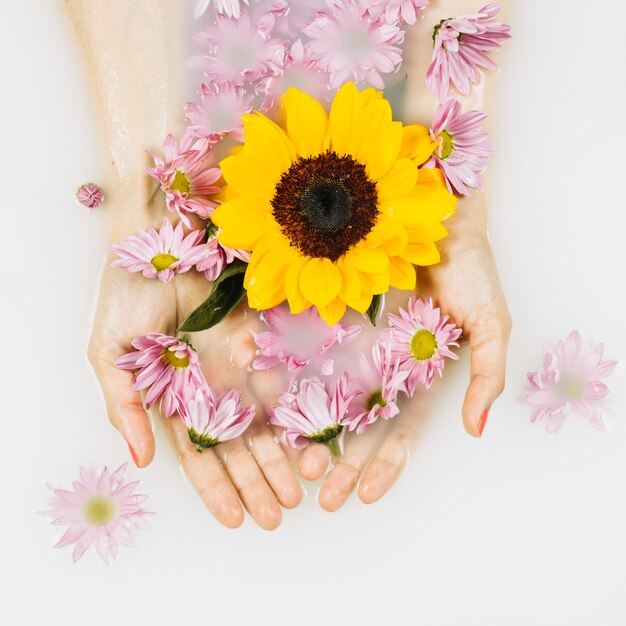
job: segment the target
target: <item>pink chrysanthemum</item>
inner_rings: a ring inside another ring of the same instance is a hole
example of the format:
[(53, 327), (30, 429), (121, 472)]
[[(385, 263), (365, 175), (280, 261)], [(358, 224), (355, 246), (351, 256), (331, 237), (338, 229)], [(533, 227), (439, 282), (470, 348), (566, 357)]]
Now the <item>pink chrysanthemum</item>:
[(174, 337), (158, 333), (152, 333), (148, 335), (135, 338), (131, 343), (134, 350), (117, 359), (114, 364), (117, 368), (136, 371), (132, 389), (139, 391), (148, 389), (144, 401), (148, 409), (161, 397), (161, 411), (166, 418), (178, 411), (184, 398), (195, 395), (195, 391), (207, 384), (201, 370), (198, 356), (191, 345)]
[(264, 109), (274, 108), (278, 106), (282, 95), (291, 87), (295, 87), (307, 93), (318, 100), (322, 100), (330, 94), (328, 87), (329, 77), (327, 73), (320, 70), (316, 59), (312, 58), (309, 45), (304, 45), (301, 39), (294, 41), (281, 66), (281, 73), (275, 76), (269, 76), (261, 80), (257, 88), (259, 93), (266, 97), (261, 106)]
[(342, 431), (350, 402), (359, 392), (350, 390), (351, 384), (345, 371), (337, 380), (331, 394), (326, 389), (324, 383), (315, 378), (300, 380), (294, 393), (280, 393), (278, 399), (278, 405), (267, 408), (270, 423), (285, 429), (285, 436), (288, 443), (293, 449), (302, 449), (312, 441), (328, 444), (333, 454), (339, 456), (341, 452), (336, 438)]
[(187, 102), (185, 106), (186, 118), (190, 124), (189, 129), (198, 136), (206, 138), (209, 142), (214, 143), (220, 141), (222, 137), (227, 136), (237, 141), (243, 141), (242, 114), (252, 112), (254, 96), (246, 92), (242, 86), (237, 86), (228, 81), (221, 84), (214, 82), (202, 84), (199, 91), (200, 103)]
[(270, 330), (253, 335), (259, 351), (253, 363), (253, 368), (259, 370), (269, 369), (281, 363), (285, 364), (289, 372), (296, 373), (310, 365), (320, 374), (329, 375), (333, 373), (334, 362), (330, 355), (336, 346), (345, 345), (354, 340), (361, 331), (361, 325), (343, 326), (339, 323), (329, 327), (320, 316), (316, 308), (312, 307), (299, 314), (291, 314), (286, 306), (277, 307), (263, 311), (262, 318)]
[(194, 133), (188, 129), (184, 134), (179, 144), (170, 133), (163, 142), (164, 158), (153, 154), (155, 167), (147, 169), (148, 174), (160, 182), (161, 188), (165, 194), (168, 209), (179, 215), (187, 227), (191, 227), (190, 213), (196, 214), (203, 218), (210, 216), (217, 204), (208, 197), (222, 191), (215, 183), (221, 178), (221, 170), (217, 167), (213, 167), (213, 156), (210, 143), (207, 139), (195, 137)]
[(547, 432), (558, 432), (570, 411), (586, 420), (590, 425), (599, 430), (605, 430), (606, 426), (602, 413), (606, 410), (604, 406), (604, 398), (609, 394), (609, 389), (602, 379), (606, 378), (617, 365), (617, 361), (603, 359), (604, 345), (583, 340), (579, 331), (573, 331), (555, 346), (547, 349), (541, 371), (528, 373), (530, 388), (523, 391), (518, 398), (534, 407), (531, 417), (532, 422), (543, 419)]
[(417, 19), (422, 17), (424, 10), (429, 4), (429, 0), (373, 0), (370, 4), (370, 10), (373, 16), (378, 17), (382, 17), (386, 23), (390, 24), (397, 25), (403, 22), (412, 25), (416, 23)]
[(75, 195), (78, 202), (83, 206), (90, 209), (96, 208), (100, 206), (104, 199), (104, 194), (100, 186), (94, 183), (85, 183), (78, 188)]
[(310, 46), (313, 57), (318, 59), (320, 69), (330, 72), (330, 86), (336, 88), (350, 80), (360, 83), (367, 82), (377, 88), (384, 89), (384, 84), (381, 73), (393, 73), (402, 61), (402, 50), (398, 46), (403, 40), (404, 32), (394, 25), (385, 23), (382, 19), (373, 17), (367, 8), (363, 9), (355, 0), (347, 0), (343, 2), (336, 0), (328, 0), (328, 9), (318, 12), (315, 21), (304, 29), (304, 33), (311, 38)]
[(125, 269), (131, 272), (143, 272), (144, 277), (152, 279), (157, 278), (163, 282), (170, 282), (175, 275), (185, 273), (211, 254), (210, 249), (205, 245), (199, 245), (204, 236), (204, 232), (199, 230), (191, 232), (185, 236), (181, 221), (174, 229), (169, 219), (165, 218), (159, 231), (151, 227), (135, 236), (130, 236), (117, 243), (108, 246), (119, 258), (112, 261), (111, 266)]
[(295, 40), (307, 26), (315, 20), (317, 13), (326, 7), (326, 0), (265, 0), (261, 5), (275, 17), (275, 30), (284, 34), (291, 39)]
[(280, 59), (284, 57), (286, 41), (271, 38), (271, 26), (274, 20), (263, 19), (259, 22), (253, 24), (249, 14), (243, 11), (238, 19), (230, 18), (222, 14), (217, 15), (214, 23), (209, 24), (201, 31), (194, 33), (194, 40), (207, 48), (206, 54), (201, 57), (201, 64), (210, 80), (219, 84), (229, 81), (236, 85), (256, 81), (265, 76), (280, 73)]
[(202, 452), (203, 449), (213, 447), (221, 442), (231, 440), (243, 434), (253, 420), (255, 413), (255, 408), (252, 404), (244, 408), (239, 392), (234, 389), (222, 395), (218, 396), (209, 385), (206, 384), (196, 390), (192, 396), (186, 393), (187, 397), (181, 406), (180, 416), (187, 427), (190, 439), (196, 446), (197, 452)]
[(443, 173), (450, 191), (469, 196), (471, 189), (481, 189), (483, 184), (480, 174), (485, 168), (491, 155), (496, 151), (487, 141), (487, 133), (479, 130), (487, 115), (476, 109), (462, 113), (460, 104), (452, 94), (437, 107), (430, 132), (432, 140), (439, 145), (431, 158), (424, 167), (438, 167)]
[(444, 365), (444, 358), (458, 359), (457, 355), (450, 351), (450, 347), (459, 345), (456, 341), (463, 332), (452, 323), (448, 323), (448, 316), (441, 314), (440, 309), (433, 307), (432, 298), (425, 301), (420, 298), (410, 297), (406, 310), (400, 308), (400, 316), (387, 314), (391, 327), (385, 332), (393, 357), (400, 359), (401, 370), (409, 373), (404, 387), (407, 394), (412, 395), (419, 384), (429, 388), (433, 382), (435, 371), (441, 376)]
[(148, 526), (143, 517), (153, 514), (140, 506), (147, 500), (147, 496), (134, 493), (140, 481), (125, 482), (124, 475), (127, 465), (123, 464), (111, 473), (106, 466), (100, 473), (80, 467), (80, 480), (73, 481), (73, 490), (64, 490), (47, 485), (54, 495), (50, 503), (53, 509), (41, 513), (52, 518), (52, 525), (69, 525), (68, 529), (54, 547), (59, 549), (74, 544), (73, 561), (77, 562), (92, 545), (108, 566), (110, 557), (116, 558), (120, 545), (135, 547), (134, 535)]
[(204, 247), (210, 252), (207, 256), (196, 264), (196, 269), (203, 272), (208, 281), (214, 282), (229, 264), (238, 259), (247, 263), (250, 258), (250, 253), (243, 250), (229, 248), (221, 244), (215, 235)]
[(449, 92), (451, 82), (463, 95), (469, 95), (472, 85), (480, 81), (479, 67), (493, 70), (497, 69), (496, 64), (484, 53), (501, 47), (501, 42), (510, 38), (510, 26), (492, 18), (501, 10), (499, 4), (488, 4), (476, 13), (443, 20), (435, 27), (433, 35), (434, 45), (431, 64), (428, 69), (426, 77), (428, 88), (442, 100)]
[(358, 354), (358, 372), (352, 376), (353, 388), (361, 394), (351, 403), (345, 423), (351, 431), (356, 430), (360, 435), (370, 425), (380, 418), (386, 420), (394, 417), (400, 412), (396, 402), (399, 391), (404, 390), (404, 384), (408, 376), (408, 371), (400, 369), (401, 359), (393, 357), (387, 344), (377, 342), (373, 347), (369, 358), (363, 353)]
[[(222, 13), (230, 17), (239, 18), (241, 11), (241, 0), (213, 0), (213, 5), (217, 13)], [(199, 18), (206, 12), (212, 0), (197, 0), (193, 18)], [(249, 0), (243, 0), (247, 6)]]

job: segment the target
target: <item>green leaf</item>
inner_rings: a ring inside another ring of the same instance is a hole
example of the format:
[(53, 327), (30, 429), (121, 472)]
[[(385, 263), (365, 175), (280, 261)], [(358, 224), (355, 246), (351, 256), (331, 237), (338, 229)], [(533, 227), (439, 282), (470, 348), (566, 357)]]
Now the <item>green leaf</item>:
[(382, 300), (381, 295), (374, 295), (371, 302), (369, 307), (366, 312), (366, 314), (373, 326), (376, 326), (379, 312)]
[(185, 319), (178, 329), (179, 332), (197, 332), (211, 328), (220, 322), (239, 304), (246, 292), (243, 286), (245, 272), (247, 268), (247, 263), (237, 260), (227, 266), (220, 276), (214, 282), (211, 292), (205, 301)]

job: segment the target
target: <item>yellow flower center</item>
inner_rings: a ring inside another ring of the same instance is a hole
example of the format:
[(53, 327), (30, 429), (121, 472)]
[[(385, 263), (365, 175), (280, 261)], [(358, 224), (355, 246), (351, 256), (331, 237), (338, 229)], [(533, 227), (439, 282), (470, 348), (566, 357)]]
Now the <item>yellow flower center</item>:
[(172, 190), (178, 191), (182, 194), (188, 194), (190, 190), (191, 186), (189, 180), (184, 172), (176, 170), (175, 176), (169, 188)]
[(166, 363), (173, 367), (182, 369), (189, 366), (189, 358), (186, 356), (178, 357), (175, 352), (166, 348), (163, 352), (162, 356)]
[(90, 498), (84, 505), (83, 512), (86, 520), (89, 524), (97, 526), (103, 526), (107, 524), (115, 517), (116, 511), (116, 505), (110, 498), (98, 495)]
[(369, 412), (374, 406), (378, 405), (382, 408), (386, 407), (387, 403), (383, 399), (382, 394), (382, 390), (377, 390), (370, 395), (366, 404), (366, 408)]
[(422, 361), (430, 359), (435, 353), (438, 346), (435, 336), (429, 330), (422, 329), (415, 333), (410, 344), (411, 351), (416, 360)]
[(172, 255), (165, 253), (161, 254), (157, 255), (151, 259), (151, 262), (158, 272), (166, 269), (179, 259)]
[(583, 398), (585, 391), (585, 381), (578, 376), (566, 373), (562, 375), (558, 385), (558, 389), (563, 400), (577, 400)]
[(454, 147), (452, 137), (445, 129), (439, 134), (440, 144), (440, 158), (445, 159), (449, 157), (452, 152)]

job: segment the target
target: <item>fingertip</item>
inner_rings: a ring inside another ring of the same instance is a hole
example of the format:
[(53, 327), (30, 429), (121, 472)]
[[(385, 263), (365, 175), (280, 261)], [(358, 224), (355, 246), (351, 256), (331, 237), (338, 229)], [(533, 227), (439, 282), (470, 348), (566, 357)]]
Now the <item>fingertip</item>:
[(308, 446), (304, 452), (299, 462), (299, 472), (302, 477), (307, 480), (312, 481), (319, 479), (325, 472), (330, 461), (330, 450), (324, 445), (315, 443)]
[(299, 483), (295, 480), (293, 485), (289, 485), (284, 487), (277, 496), (279, 499), (281, 505), (285, 508), (289, 509), (296, 508), (301, 503), (303, 496), (303, 491)]

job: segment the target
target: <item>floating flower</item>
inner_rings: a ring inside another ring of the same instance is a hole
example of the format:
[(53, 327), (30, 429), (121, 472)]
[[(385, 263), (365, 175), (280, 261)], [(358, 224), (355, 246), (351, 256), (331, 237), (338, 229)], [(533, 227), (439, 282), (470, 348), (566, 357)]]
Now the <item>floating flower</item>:
[(440, 261), (435, 242), (447, 234), (440, 222), (453, 214), (456, 199), (447, 190), (438, 169), (416, 168), (416, 163), (400, 155), (400, 149), (413, 153), (403, 140), (415, 143), (415, 153), (425, 143), (424, 160), (428, 159), (433, 149), (428, 133), (405, 133), (401, 123), (392, 121), (391, 107), (380, 93), (368, 88), (360, 93), (352, 82), (339, 89), (328, 116), (320, 103), (293, 87), (281, 98), (284, 128), (279, 127), (259, 112), (244, 116), (245, 142), (243, 149), (221, 162), (228, 200), (217, 208), (211, 219), (221, 230), (218, 238), (224, 246), (252, 251), (244, 282), (250, 307), (259, 310), (270, 309), (287, 299), (294, 315), (314, 306), (329, 326), (339, 322), (348, 305), (364, 314), (376, 294), (386, 293), (391, 285), (402, 290), (415, 288), (415, 265), (430, 265)]
[(349, 405), (358, 392), (350, 390), (350, 382), (345, 371), (337, 380), (331, 394), (327, 391), (324, 384), (318, 378), (304, 379), (299, 382), (294, 393), (281, 393), (278, 398), (278, 405), (267, 408), (270, 423), (285, 429), (286, 440), (293, 449), (302, 449), (312, 441), (320, 443), (327, 443), (334, 455), (339, 456), (341, 452), (336, 437), (343, 431), (344, 422)]
[(190, 212), (203, 218), (207, 218), (216, 206), (216, 202), (209, 197), (220, 192), (220, 187), (215, 184), (221, 177), (220, 169), (212, 166), (213, 156), (211, 150), (210, 142), (203, 138), (197, 139), (191, 130), (187, 130), (178, 145), (173, 135), (169, 134), (163, 143), (164, 159), (154, 154), (155, 167), (146, 169), (149, 175), (159, 181), (166, 198), (166, 203), (169, 210), (179, 215), (187, 227), (191, 227)]
[(210, 252), (206, 257), (197, 263), (196, 270), (204, 272), (207, 280), (213, 282), (218, 278), (227, 266), (237, 259), (247, 263), (250, 257), (249, 253), (242, 250), (231, 249), (222, 245), (216, 237), (207, 243), (206, 247)]
[(429, 4), (429, 0), (374, 0), (369, 4), (369, 9), (373, 16), (377, 17), (382, 16), (387, 24), (397, 25), (402, 22), (412, 25), (416, 23), (417, 19), (422, 17), (424, 10)]
[(320, 70), (316, 59), (312, 58), (309, 46), (303, 44), (302, 39), (294, 41), (281, 66), (281, 72), (277, 75), (268, 76), (261, 81), (257, 88), (259, 93), (266, 97), (262, 105), (263, 110), (277, 107), (280, 101), (280, 97), (286, 92), (289, 87), (295, 87), (307, 93), (317, 99), (322, 99), (329, 94), (328, 81), (328, 74)]
[(271, 11), (275, 18), (275, 30), (284, 34), (291, 39), (294, 40), (299, 36), (305, 27), (315, 20), (317, 13), (326, 7), (326, 0), (266, 0), (262, 5), (267, 10)]
[(158, 333), (152, 333), (134, 339), (131, 343), (134, 350), (117, 359), (114, 364), (117, 368), (136, 371), (132, 389), (139, 391), (148, 389), (144, 399), (147, 408), (151, 407), (162, 396), (161, 411), (166, 418), (179, 410), (184, 394), (195, 395), (195, 390), (206, 385), (197, 354), (191, 345), (174, 337)]
[(222, 137), (227, 136), (237, 141), (243, 141), (243, 132), (241, 118), (242, 114), (249, 113), (252, 109), (253, 95), (247, 93), (242, 86), (237, 86), (228, 81), (220, 84), (213, 82), (202, 84), (199, 91), (200, 103), (189, 102), (185, 105), (186, 119), (190, 124), (189, 129), (198, 136), (206, 138), (210, 142), (215, 143), (220, 141)]
[[(230, 17), (239, 18), (241, 13), (241, 0), (213, 0), (213, 4), (217, 13), (222, 13)], [(212, 0), (197, 0), (193, 18), (199, 18), (206, 12)], [(247, 5), (250, 0), (243, 0)]]
[(64, 490), (47, 485), (55, 495), (50, 503), (53, 509), (42, 513), (52, 518), (52, 525), (68, 525), (69, 527), (54, 547), (59, 549), (74, 544), (73, 561), (78, 561), (90, 547), (94, 547), (104, 562), (108, 565), (110, 557), (116, 558), (120, 545), (134, 546), (134, 536), (148, 526), (143, 517), (153, 514), (140, 506), (147, 500), (147, 496), (134, 493), (140, 481), (126, 482), (124, 475), (128, 464), (123, 464), (111, 473), (106, 466), (101, 472), (80, 468), (80, 480), (73, 481), (73, 490)]
[(485, 169), (490, 156), (496, 150), (487, 142), (487, 133), (479, 130), (487, 115), (475, 109), (462, 114), (460, 103), (451, 95), (437, 107), (430, 132), (432, 140), (439, 145), (431, 158), (424, 167), (437, 167), (442, 170), (450, 190), (465, 195), (470, 195), (470, 188), (477, 189), (482, 188), (481, 172)]
[(118, 243), (108, 246), (119, 258), (112, 261), (111, 266), (125, 269), (131, 272), (143, 272), (144, 277), (152, 279), (157, 278), (163, 282), (170, 282), (174, 276), (188, 271), (210, 254), (210, 249), (205, 245), (199, 245), (204, 236), (204, 232), (199, 230), (190, 232), (185, 237), (182, 222), (174, 228), (169, 220), (165, 218), (159, 231), (151, 227), (135, 236), (129, 236)]
[(304, 28), (304, 34), (311, 38), (310, 46), (313, 56), (318, 59), (320, 68), (330, 73), (330, 86), (337, 89), (346, 81), (353, 80), (357, 83), (366, 82), (380, 89), (385, 88), (381, 73), (393, 73), (402, 61), (402, 49), (398, 46), (403, 40), (404, 32), (396, 26), (373, 17), (367, 9), (363, 10), (355, 0), (328, 0), (328, 9), (319, 11), (314, 22)]
[(496, 64), (484, 53), (501, 47), (501, 41), (510, 39), (510, 26), (492, 18), (500, 11), (499, 4), (488, 4), (476, 13), (443, 20), (435, 27), (433, 35), (434, 45), (431, 64), (428, 69), (426, 77), (428, 88), (442, 100), (449, 92), (451, 82), (463, 95), (469, 95), (472, 84), (477, 84), (480, 80), (479, 67), (493, 70), (497, 69)]
[(281, 363), (285, 364), (289, 372), (296, 373), (310, 365), (323, 375), (333, 374), (334, 361), (329, 355), (336, 346), (348, 344), (358, 336), (362, 326), (354, 325), (345, 327), (338, 323), (332, 326), (326, 324), (314, 307), (299, 314), (290, 314), (287, 307), (280, 306), (263, 311), (262, 318), (270, 332), (262, 332), (254, 335), (259, 352), (253, 363), (253, 368), (259, 370), (269, 369)]
[(180, 416), (187, 427), (190, 439), (196, 446), (197, 452), (202, 452), (203, 449), (213, 447), (219, 443), (233, 439), (243, 434), (253, 420), (255, 413), (255, 407), (251, 405), (244, 408), (239, 392), (234, 389), (218, 397), (209, 384), (205, 384), (195, 390), (194, 394), (186, 394), (187, 398), (181, 405)]
[(412, 395), (419, 384), (430, 387), (434, 378), (435, 370), (441, 377), (444, 364), (444, 357), (459, 359), (448, 347), (459, 345), (457, 341), (462, 331), (452, 323), (448, 323), (448, 315), (441, 315), (440, 309), (433, 307), (432, 298), (425, 301), (420, 298), (410, 297), (406, 311), (400, 307), (400, 316), (387, 314), (391, 327), (386, 332), (392, 357), (400, 359), (401, 370), (408, 372), (408, 377), (405, 384), (405, 390), (408, 395)]
[(396, 402), (399, 391), (404, 391), (404, 384), (408, 376), (408, 371), (400, 369), (400, 359), (392, 357), (391, 351), (386, 344), (377, 342), (373, 347), (369, 358), (363, 353), (358, 354), (358, 372), (352, 377), (353, 387), (360, 395), (351, 403), (345, 423), (351, 431), (356, 430), (360, 434), (364, 432), (367, 427), (379, 419), (387, 420), (396, 416), (400, 412)]
[(201, 31), (194, 33), (194, 40), (207, 48), (207, 52), (201, 58), (202, 67), (211, 80), (219, 84), (229, 81), (237, 85), (252, 81), (256, 81), (267, 75), (280, 73), (279, 60), (284, 57), (286, 41), (272, 38), (268, 21), (263, 19), (253, 24), (249, 14), (243, 11), (237, 20), (222, 14), (217, 15), (214, 23), (209, 24)]
[(606, 430), (604, 418), (602, 414), (605, 410), (604, 399), (609, 394), (609, 388), (602, 380), (608, 376), (617, 365), (617, 361), (603, 359), (604, 345), (583, 340), (579, 331), (573, 331), (555, 346), (548, 348), (544, 358), (542, 371), (528, 373), (530, 388), (525, 390), (519, 395), (519, 399), (535, 407), (531, 416), (531, 422), (544, 419), (547, 432), (558, 432), (570, 411), (586, 420), (590, 425), (599, 430)]
[(104, 194), (100, 186), (94, 183), (85, 183), (78, 188), (75, 195), (78, 202), (83, 206), (90, 209), (96, 208), (100, 206), (104, 199)]

